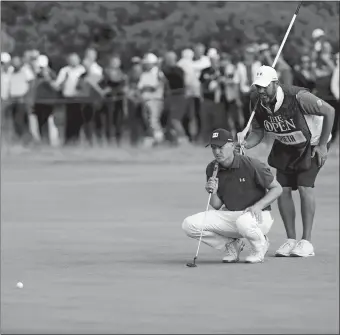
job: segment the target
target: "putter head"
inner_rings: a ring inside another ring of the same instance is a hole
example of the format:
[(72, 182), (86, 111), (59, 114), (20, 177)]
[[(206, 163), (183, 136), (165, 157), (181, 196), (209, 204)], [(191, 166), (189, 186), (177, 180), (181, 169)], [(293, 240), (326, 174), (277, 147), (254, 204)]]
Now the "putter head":
[(186, 266), (189, 267), (196, 267), (198, 266), (194, 263), (187, 263)]
[(196, 259), (198, 257), (194, 257), (193, 263), (188, 263), (186, 264), (188, 268), (189, 267), (197, 267), (196, 263), (195, 265)]

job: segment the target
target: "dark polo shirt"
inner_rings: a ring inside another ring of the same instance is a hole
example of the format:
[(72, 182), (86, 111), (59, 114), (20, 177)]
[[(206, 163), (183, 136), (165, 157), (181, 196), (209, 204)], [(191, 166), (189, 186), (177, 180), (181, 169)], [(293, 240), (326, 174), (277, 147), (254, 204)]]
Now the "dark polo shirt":
[[(220, 166), (217, 176), (219, 183), (217, 194), (227, 209), (231, 211), (242, 211), (251, 206), (264, 197), (270, 184), (275, 179), (268, 166), (256, 159), (241, 155), (236, 154), (232, 164), (229, 168), (224, 168)], [(207, 180), (213, 175), (213, 169), (215, 161), (213, 161), (207, 166), (206, 170)], [(270, 210), (271, 206), (269, 206), (263, 210)]]

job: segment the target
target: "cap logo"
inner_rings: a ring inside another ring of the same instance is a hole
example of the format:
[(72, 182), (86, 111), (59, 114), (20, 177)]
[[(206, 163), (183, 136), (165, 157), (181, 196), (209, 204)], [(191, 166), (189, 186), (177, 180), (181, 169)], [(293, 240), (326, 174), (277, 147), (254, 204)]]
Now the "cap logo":
[(218, 132), (214, 132), (216, 133), (213, 133), (212, 138), (218, 138), (219, 133)]

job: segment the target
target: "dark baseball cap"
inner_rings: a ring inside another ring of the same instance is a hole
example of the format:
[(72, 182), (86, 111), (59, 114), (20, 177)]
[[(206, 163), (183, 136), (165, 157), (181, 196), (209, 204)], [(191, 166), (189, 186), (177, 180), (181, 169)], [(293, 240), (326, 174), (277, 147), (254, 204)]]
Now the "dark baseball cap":
[(219, 146), (221, 147), (225, 145), (227, 143), (233, 143), (234, 141), (232, 134), (228, 131), (224, 129), (220, 128), (215, 130), (212, 133), (210, 143), (205, 146), (207, 147), (213, 145)]

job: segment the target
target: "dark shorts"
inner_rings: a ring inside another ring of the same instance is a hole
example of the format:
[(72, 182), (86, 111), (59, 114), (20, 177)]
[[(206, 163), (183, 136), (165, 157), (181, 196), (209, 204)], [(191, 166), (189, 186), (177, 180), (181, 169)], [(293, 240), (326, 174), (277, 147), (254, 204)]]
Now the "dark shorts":
[[(281, 171), (277, 171), (276, 177), (278, 181), (282, 187), (289, 187), (293, 190), (297, 190), (299, 186), (309, 187), (314, 188), (315, 181), (318, 174), (321, 169), (317, 164), (317, 157), (315, 156), (312, 160), (311, 164), (311, 168), (308, 170), (296, 173), (285, 173)], [(327, 147), (329, 150), (329, 143)]]

